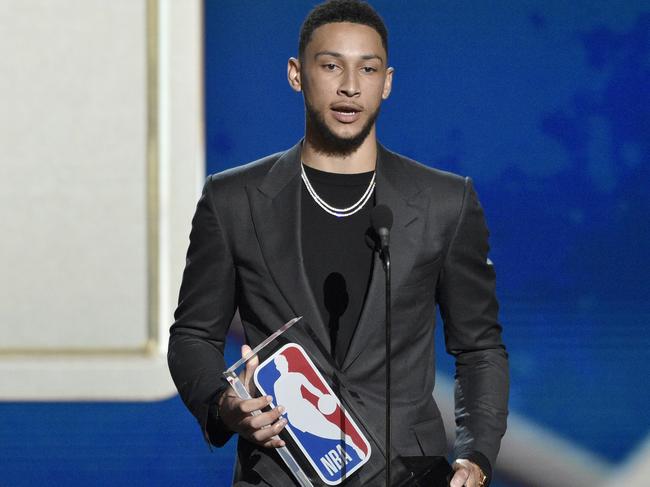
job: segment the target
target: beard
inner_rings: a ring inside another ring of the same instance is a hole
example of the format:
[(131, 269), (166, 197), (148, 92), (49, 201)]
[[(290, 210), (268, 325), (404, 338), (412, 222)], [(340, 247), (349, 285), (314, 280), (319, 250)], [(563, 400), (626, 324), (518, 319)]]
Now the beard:
[(310, 105), (309, 101), (305, 97), (305, 104), (307, 131), (310, 137), (310, 141), (316, 151), (329, 156), (343, 157), (348, 156), (355, 152), (365, 140), (372, 129), (380, 111), (380, 106), (370, 116), (358, 134), (348, 137), (342, 137), (333, 132), (326, 123), (323, 114)]

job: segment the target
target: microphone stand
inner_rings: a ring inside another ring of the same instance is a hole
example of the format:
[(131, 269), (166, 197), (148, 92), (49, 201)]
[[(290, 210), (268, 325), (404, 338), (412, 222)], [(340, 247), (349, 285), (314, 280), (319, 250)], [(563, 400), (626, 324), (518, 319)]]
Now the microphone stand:
[[(379, 254), (385, 274), (385, 360), (386, 382), (385, 386), (386, 394), (386, 422), (385, 455), (386, 459), (385, 480), (386, 487), (392, 487), (391, 430), (391, 300), (391, 264), (389, 248), (390, 230), (393, 218), (389, 208), (381, 205), (373, 210), (375, 218), (371, 214), (371, 221), (379, 240)], [(400, 487), (439, 487), (448, 486), (451, 476), (452, 468), (443, 456), (412, 456), (408, 457), (398, 456), (395, 463), (396, 483)]]
[[(400, 487), (433, 487), (448, 486), (453, 472), (447, 460), (441, 456), (416, 456), (414, 457), (399, 457), (396, 466), (398, 480), (396, 485)], [(380, 250), (380, 256), (385, 274), (385, 331), (386, 359), (385, 363), (386, 377), (386, 436), (385, 440), (386, 444), (386, 487), (391, 487), (391, 371), (391, 266), (388, 239), (388, 231), (383, 228), (379, 230), (384, 236)]]
[(386, 380), (386, 418), (385, 420), (386, 426), (386, 487), (391, 487), (391, 458), (390, 454), (391, 450), (391, 276), (390, 253), (387, 245), (380, 250), (380, 256), (385, 274), (385, 347), (386, 358), (385, 362)]

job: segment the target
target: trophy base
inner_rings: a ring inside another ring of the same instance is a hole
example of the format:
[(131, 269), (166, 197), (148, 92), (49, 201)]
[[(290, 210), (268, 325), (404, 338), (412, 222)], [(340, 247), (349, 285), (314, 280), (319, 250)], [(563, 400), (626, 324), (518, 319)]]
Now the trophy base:
[(452, 469), (445, 457), (439, 456), (417, 456), (413, 457), (399, 457), (406, 470), (399, 473), (400, 480), (394, 486), (399, 487), (448, 487), (451, 479)]

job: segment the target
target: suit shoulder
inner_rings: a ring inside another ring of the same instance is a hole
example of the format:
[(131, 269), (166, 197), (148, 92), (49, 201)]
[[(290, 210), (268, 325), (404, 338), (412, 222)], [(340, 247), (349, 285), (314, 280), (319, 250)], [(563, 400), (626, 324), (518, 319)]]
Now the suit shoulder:
[(433, 190), (446, 193), (450, 192), (463, 194), (471, 178), (429, 166), (405, 156), (389, 151), (388, 151), (400, 165), (402, 169), (407, 175), (409, 180), (419, 187), (424, 190)]
[(215, 207), (220, 210), (228, 208), (234, 204), (243, 202), (246, 198), (246, 187), (250, 185), (258, 184), (270, 170), (278, 159), (283, 155), (283, 151), (278, 153), (272, 154), (251, 162), (208, 175), (205, 183), (204, 192), (209, 196)]
[(285, 152), (278, 152), (239, 166), (234, 167), (215, 173), (210, 174), (207, 179), (213, 189), (223, 189), (234, 186), (239, 187), (261, 180), (268, 172), (275, 163)]

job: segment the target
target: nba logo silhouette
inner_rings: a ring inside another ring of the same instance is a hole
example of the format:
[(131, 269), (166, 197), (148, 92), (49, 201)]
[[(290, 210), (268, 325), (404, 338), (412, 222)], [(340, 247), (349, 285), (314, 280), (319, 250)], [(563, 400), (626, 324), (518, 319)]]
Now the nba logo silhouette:
[(285, 428), (323, 481), (329, 485), (339, 484), (368, 461), (371, 453), (370, 445), (360, 429), (341, 405), (339, 400), (305, 352), (303, 348), (296, 344), (291, 343), (282, 347), (257, 367), (254, 376), (255, 383), (262, 394), (274, 396), (272, 406), (281, 405), (286, 408), (284, 415), (288, 422)]

